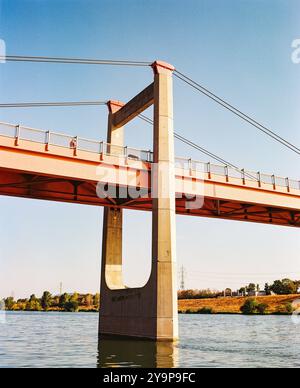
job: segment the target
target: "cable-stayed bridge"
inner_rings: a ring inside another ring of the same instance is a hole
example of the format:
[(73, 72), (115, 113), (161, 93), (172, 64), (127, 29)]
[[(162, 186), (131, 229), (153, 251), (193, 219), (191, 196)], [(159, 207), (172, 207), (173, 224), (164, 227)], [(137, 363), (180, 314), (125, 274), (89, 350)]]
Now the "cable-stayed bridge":
[[(158, 340), (173, 340), (178, 337), (176, 247), (176, 214), (216, 218), (294, 227), (300, 227), (300, 190), (299, 181), (285, 177), (244, 170), (210, 152), (173, 131), (173, 75), (295, 153), (300, 156), (300, 149), (276, 133), (234, 107), (165, 62), (157, 61), (151, 64), (143, 62), (12, 56), (5, 58), (10, 61), (42, 62), (89, 65), (138, 66), (152, 66), (155, 80), (126, 104), (118, 101), (108, 101), (108, 132), (106, 142), (97, 141), (5, 123), (0, 123), (0, 194), (12, 196), (104, 206), (101, 282), (101, 300), (99, 335), (117, 335), (148, 338)], [(148, 210), (152, 212), (152, 271), (147, 284), (140, 288), (128, 288), (123, 282), (122, 261), (123, 212), (126, 208), (136, 210)], [(139, 150), (124, 146), (124, 132), (126, 124), (138, 116), (153, 126), (153, 150)], [(178, 139), (219, 162), (223, 166), (174, 157), (174, 138)], [(150, 105), (154, 106), (153, 120), (141, 115)], [(1, 108), (16, 107), (19, 104), (0, 104)], [(46, 106), (47, 104), (37, 103), (26, 106)], [(72, 101), (72, 106), (81, 104)], [(90, 101), (87, 105), (97, 105)]]

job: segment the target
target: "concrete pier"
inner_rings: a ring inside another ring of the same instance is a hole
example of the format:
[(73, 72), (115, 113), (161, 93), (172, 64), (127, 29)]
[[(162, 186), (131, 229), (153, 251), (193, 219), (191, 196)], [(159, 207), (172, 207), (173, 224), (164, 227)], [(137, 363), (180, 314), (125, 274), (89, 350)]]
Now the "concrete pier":
[(125, 105), (114, 102), (109, 102), (108, 142), (116, 146), (123, 145), (124, 125), (154, 103), (154, 132), (153, 136), (154, 166), (152, 173), (152, 266), (151, 275), (146, 285), (140, 288), (128, 288), (124, 285), (122, 277), (122, 209), (117, 206), (113, 208), (106, 208), (104, 212), (103, 231), (101, 289), (101, 301), (99, 331), (99, 335), (114, 335), (145, 338), (156, 340), (175, 340), (178, 336), (177, 294), (175, 203), (174, 145), (173, 122), (173, 106), (172, 73), (174, 69), (171, 65), (163, 62), (154, 62), (152, 66), (154, 73), (154, 82), (138, 95)]

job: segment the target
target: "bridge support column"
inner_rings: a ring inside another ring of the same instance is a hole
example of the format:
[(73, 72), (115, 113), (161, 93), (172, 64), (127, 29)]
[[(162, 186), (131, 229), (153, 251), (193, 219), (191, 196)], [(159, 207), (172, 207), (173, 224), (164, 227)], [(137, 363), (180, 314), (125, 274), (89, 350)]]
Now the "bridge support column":
[[(156, 62), (152, 65), (154, 72), (153, 97), (154, 109), (154, 163), (152, 171), (152, 199), (153, 203), (152, 218), (152, 270), (149, 280), (145, 286), (140, 288), (128, 288), (123, 284), (122, 275), (122, 212), (121, 208), (110, 209), (106, 208), (104, 212), (102, 258), (101, 291), (99, 335), (115, 335), (145, 338), (156, 340), (175, 340), (178, 336), (176, 248), (175, 205), (174, 145), (173, 130), (173, 109), (172, 76), (173, 67), (163, 62)], [(118, 128), (113, 127), (113, 113), (110, 113), (109, 126), (110, 142), (114, 143)], [(151, 94), (147, 89), (147, 98), (152, 99)], [(135, 101), (141, 112), (141, 103)], [(123, 112), (119, 112), (119, 117), (123, 120)], [(145, 106), (149, 106), (146, 101)], [(132, 116), (132, 111), (128, 110)]]
[[(123, 210), (105, 207), (104, 209), (103, 222), (102, 262), (101, 285), (107, 283), (111, 289), (119, 289), (123, 288), (122, 273), (122, 226)], [(108, 124), (107, 142), (109, 145), (107, 151), (116, 154), (122, 155), (122, 147), (124, 147), (124, 127), (115, 128), (113, 124), (113, 114), (119, 110), (124, 104), (117, 101), (108, 101), (108, 107), (109, 111)]]

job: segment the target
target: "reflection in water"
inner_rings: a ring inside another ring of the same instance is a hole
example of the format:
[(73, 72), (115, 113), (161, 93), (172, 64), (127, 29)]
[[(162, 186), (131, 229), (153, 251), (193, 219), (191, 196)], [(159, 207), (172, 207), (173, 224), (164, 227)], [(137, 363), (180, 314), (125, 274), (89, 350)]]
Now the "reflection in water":
[(107, 339), (101, 338), (98, 347), (98, 368), (113, 367), (126, 367), (165, 368), (178, 367), (178, 350), (176, 343), (159, 341), (161, 342), (133, 339)]

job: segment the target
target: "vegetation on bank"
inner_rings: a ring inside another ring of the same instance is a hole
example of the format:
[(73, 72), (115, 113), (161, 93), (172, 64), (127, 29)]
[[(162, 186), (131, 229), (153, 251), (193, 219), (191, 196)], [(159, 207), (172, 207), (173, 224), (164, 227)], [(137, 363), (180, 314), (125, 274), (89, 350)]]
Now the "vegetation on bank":
[[(242, 287), (238, 290), (232, 293), (233, 295), (238, 296), (249, 296), (256, 293), (264, 292), (266, 296), (274, 294), (277, 295), (292, 295), (297, 294), (300, 287), (300, 281), (287, 279), (276, 280), (271, 284), (266, 283), (262, 291), (258, 285), (254, 283), (250, 283), (248, 286)], [(180, 290), (178, 293), (178, 299), (208, 299), (220, 297), (224, 296), (224, 291), (219, 291), (207, 289), (190, 289), (186, 290)], [(228, 288), (227, 290), (233, 291)]]
[(69, 312), (86, 311), (99, 311), (100, 298), (100, 294), (79, 294), (76, 292), (72, 294), (65, 293), (61, 295), (57, 296), (52, 296), (49, 291), (44, 291), (43, 295), (39, 298), (33, 294), (27, 299), (18, 299), (16, 302), (13, 297), (9, 297), (4, 300), (6, 310), (13, 311), (65, 311)]
[(233, 314), (256, 315), (289, 315), (293, 313), (295, 309), (300, 308), (300, 301), (298, 306), (293, 304), (294, 301), (300, 299), (300, 294), (295, 294), (291, 295), (281, 295), (261, 296), (253, 298), (241, 297), (224, 297), (201, 299), (179, 299), (179, 313), (196, 314)]
[[(236, 296), (224, 297), (224, 293), (207, 290), (183, 290), (178, 292), (178, 309), (179, 313), (214, 314), (239, 314), (250, 315), (283, 314), (288, 315), (293, 313), (295, 308), (300, 308), (300, 306), (295, 306), (293, 302), (300, 299), (300, 295), (295, 292), (299, 290), (299, 282), (294, 282), (288, 279), (284, 279), (281, 281), (276, 281), (270, 286), (266, 285), (266, 289), (272, 292), (277, 291), (278, 295), (271, 295), (251, 297), (243, 296)], [(100, 303), (100, 294), (80, 294), (76, 292), (71, 294), (67, 293), (60, 295), (51, 295), (49, 291), (44, 291), (43, 295), (39, 297), (32, 295), (27, 299), (19, 299), (15, 301), (13, 297), (9, 297), (3, 300), (6, 310), (15, 311), (40, 311), (95, 312), (99, 311)], [(254, 284), (250, 284), (245, 290), (245, 294), (252, 291), (257, 288)]]
[(227, 288), (224, 292), (214, 291), (209, 289), (201, 290), (181, 290), (178, 292), (179, 306), (179, 313), (214, 314), (231, 314), (260, 315), (273, 314), (288, 315), (292, 314), (297, 307), (293, 306), (293, 302), (300, 298), (299, 292), (300, 288), (300, 281), (287, 279), (276, 280), (271, 284), (266, 283), (263, 292), (256, 283), (251, 283), (247, 286), (243, 287), (236, 291)]

